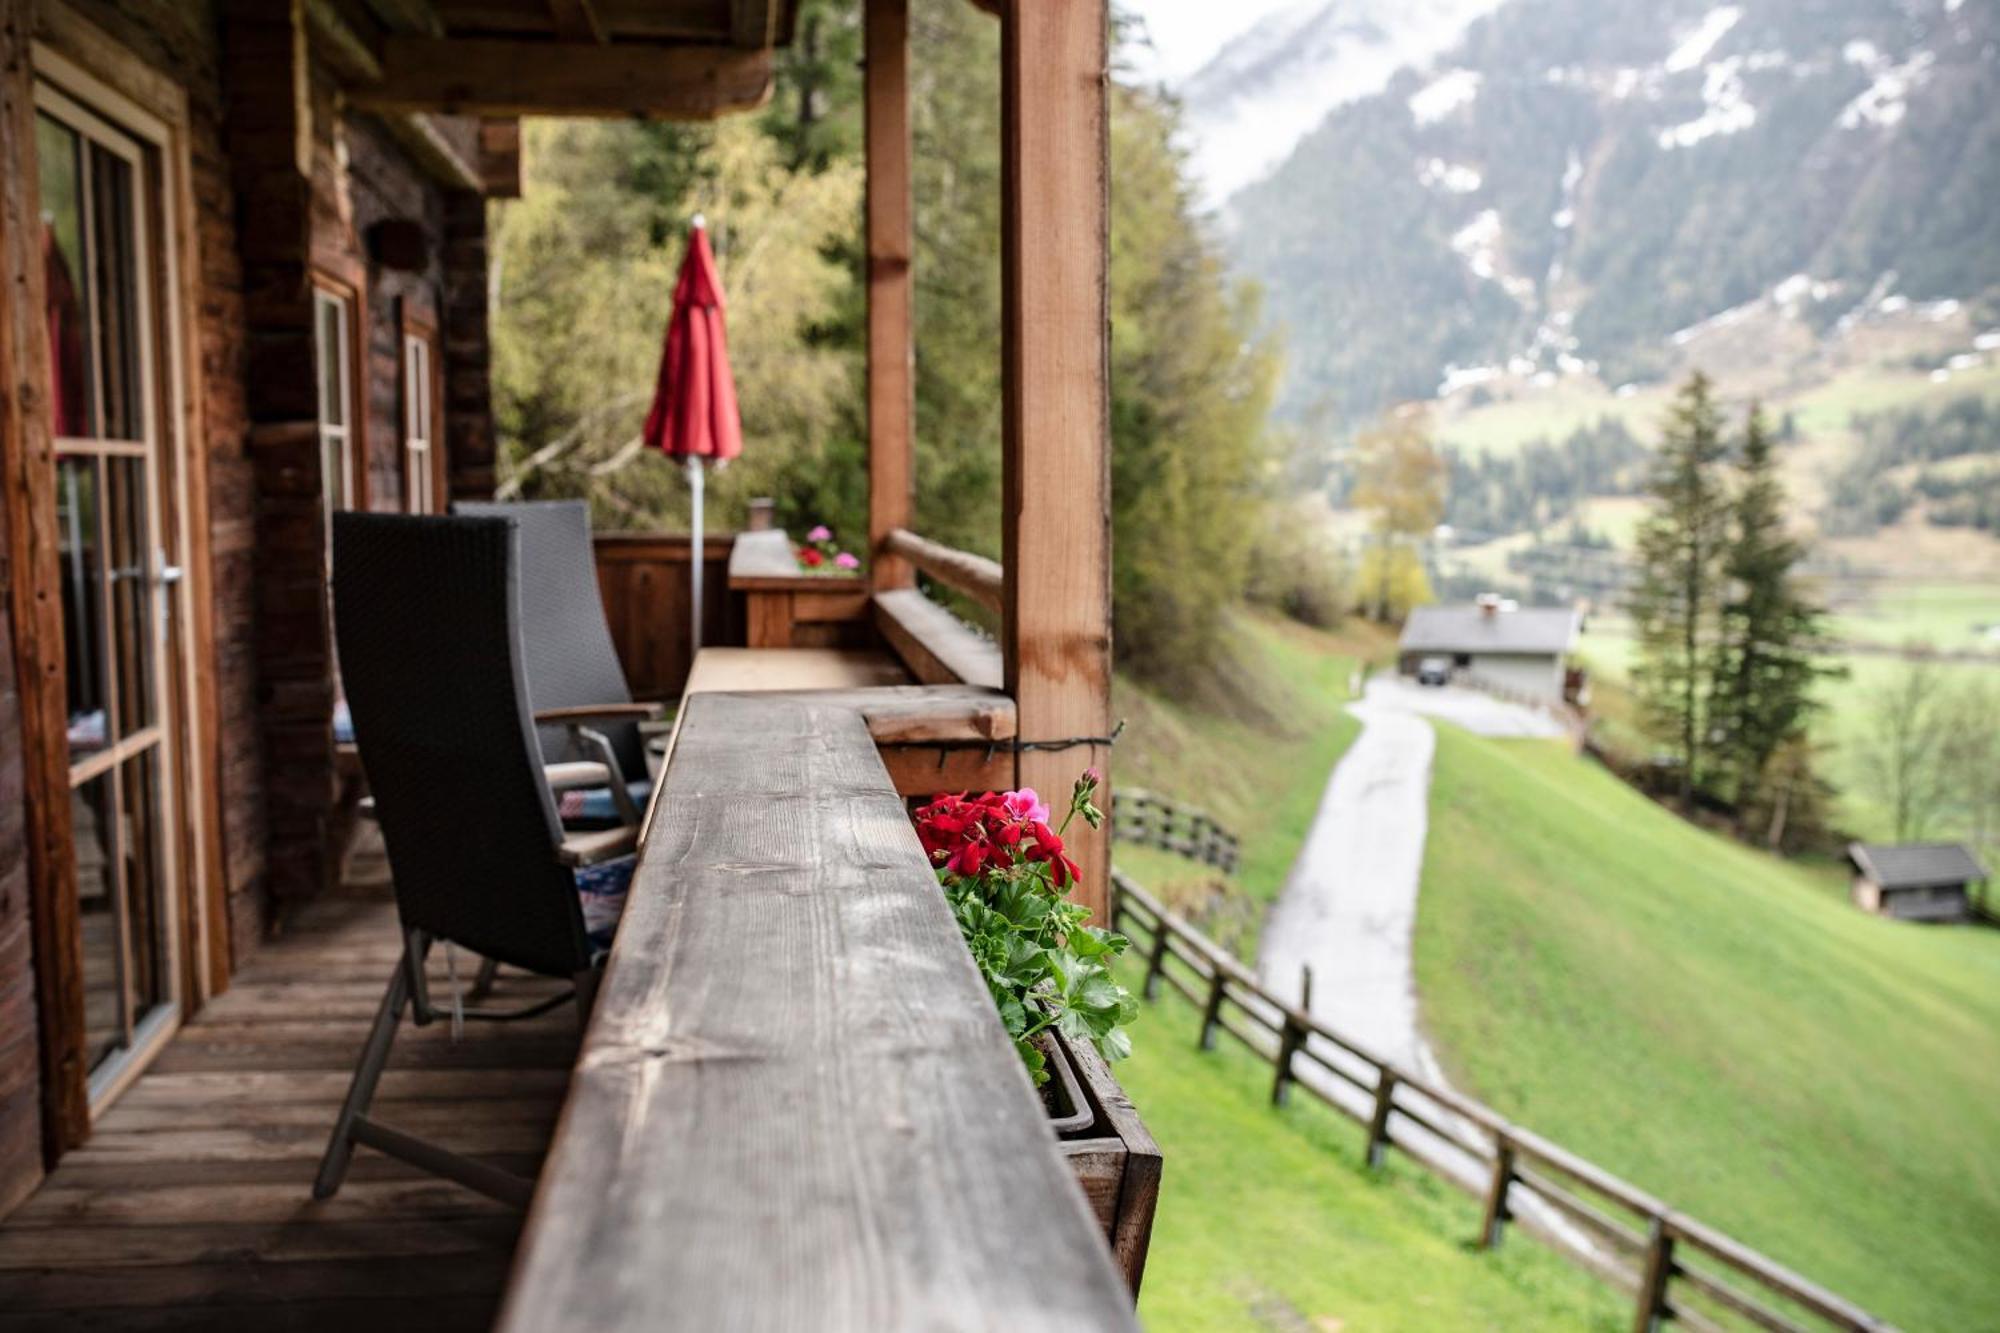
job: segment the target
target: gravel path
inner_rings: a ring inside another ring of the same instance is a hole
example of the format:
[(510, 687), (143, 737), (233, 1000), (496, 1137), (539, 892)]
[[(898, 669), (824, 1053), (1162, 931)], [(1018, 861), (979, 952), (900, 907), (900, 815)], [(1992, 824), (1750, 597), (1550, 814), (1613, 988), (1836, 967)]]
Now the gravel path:
[[(1298, 997), (1302, 964), (1313, 970), (1312, 1014), (1333, 1029), (1380, 1056), (1442, 1085), (1442, 1069), (1420, 1030), (1412, 951), (1435, 734), (1427, 716), (1443, 718), (1480, 734), (1511, 737), (1557, 737), (1563, 733), (1555, 720), (1536, 710), (1464, 689), (1420, 687), (1399, 678), (1372, 680), (1363, 699), (1348, 706), (1364, 728), (1335, 769), (1308, 835), (1261, 938), (1259, 972), (1267, 987), (1280, 996)], [(1348, 1102), (1366, 1100), (1345, 1085), (1314, 1071), (1314, 1082)], [(1440, 1156), (1461, 1158), (1439, 1142)]]

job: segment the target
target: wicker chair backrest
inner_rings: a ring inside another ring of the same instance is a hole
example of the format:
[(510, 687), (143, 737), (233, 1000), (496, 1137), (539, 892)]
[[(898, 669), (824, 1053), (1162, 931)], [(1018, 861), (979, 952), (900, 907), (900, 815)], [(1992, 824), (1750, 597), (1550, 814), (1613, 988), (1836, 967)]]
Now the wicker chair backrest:
[[(504, 516), (516, 519), (520, 534), (520, 586), (530, 698), (535, 709), (628, 703), (632, 698), (605, 616), (596, 571), (587, 504), (582, 500), (505, 502), (459, 502), (452, 512), (468, 516)], [(609, 738), (627, 780), (643, 779), (647, 773), (642, 737), (636, 724), (625, 722), (595, 726)], [(544, 756), (551, 762), (596, 756), (572, 752), (568, 730), (560, 726), (540, 728)]]
[(568, 976), (588, 966), (589, 954), (572, 871), (560, 861), (561, 828), (545, 781), (529, 703), (521, 646), (517, 534), (512, 519), (339, 513), (334, 516), (334, 615), (341, 670), (363, 766), (373, 795), (403, 923), (497, 960), (548, 975)]

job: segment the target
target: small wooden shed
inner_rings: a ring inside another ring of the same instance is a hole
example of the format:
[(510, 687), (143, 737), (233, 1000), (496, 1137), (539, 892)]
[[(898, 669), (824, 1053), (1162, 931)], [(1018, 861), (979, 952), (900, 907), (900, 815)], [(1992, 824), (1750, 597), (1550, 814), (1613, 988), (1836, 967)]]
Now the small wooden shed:
[(1851, 898), (1857, 907), (1876, 914), (1905, 920), (1954, 922), (1971, 919), (1970, 886), (1986, 879), (1988, 871), (1964, 844), (1947, 842), (1896, 844), (1872, 844), (1850, 843), (1847, 854), (1855, 869)]

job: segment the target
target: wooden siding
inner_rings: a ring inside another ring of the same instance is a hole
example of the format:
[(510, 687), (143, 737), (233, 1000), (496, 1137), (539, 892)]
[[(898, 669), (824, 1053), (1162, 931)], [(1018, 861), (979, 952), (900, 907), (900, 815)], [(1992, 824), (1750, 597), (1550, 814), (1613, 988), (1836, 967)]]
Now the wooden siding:
[[(634, 697), (669, 701), (679, 697), (693, 662), (689, 635), (692, 540), (685, 534), (605, 533), (595, 538), (598, 577), (612, 637)], [(736, 646), (744, 643), (740, 600), (729, 593), (728, 570), (734, 534), (710, 534), (704, 539), (704, 645)]]

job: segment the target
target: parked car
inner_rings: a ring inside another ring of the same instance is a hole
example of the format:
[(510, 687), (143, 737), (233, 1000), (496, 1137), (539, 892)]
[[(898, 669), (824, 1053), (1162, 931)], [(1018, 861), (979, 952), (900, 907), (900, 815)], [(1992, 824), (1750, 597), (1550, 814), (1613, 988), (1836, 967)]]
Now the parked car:
[(1418, 664), (1416, 675), (1417, 683), (1426, 686), (1444, 686), (1449, 683), (1452, 671), (1451, 659), (1441, 656), (1434, 656), (1421, 659)]

